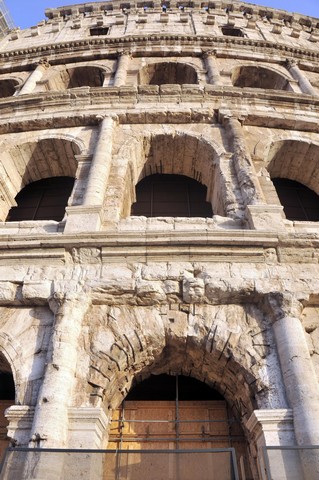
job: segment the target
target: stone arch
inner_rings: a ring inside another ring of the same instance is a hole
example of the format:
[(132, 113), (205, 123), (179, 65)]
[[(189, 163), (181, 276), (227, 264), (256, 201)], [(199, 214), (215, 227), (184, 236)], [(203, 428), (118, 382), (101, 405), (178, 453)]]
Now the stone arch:
[[(133, 181), (134, 185), (149, 175), (156, 173), (182, 175), (192, 178), (207, 187), (207, 199), (212, 205), (213, 210), (215, 214), (224, 215), (223, 197), (219, 191), (220, 185), (216, 180), (216, 163), (218, 160), (218, 153), (214, 145), (203, 138), (189, 133), (175, 132), (169, 133), (155, 132), (140, 138), (141, 146), (141, 155), (137, 156), (132, 164)], [(136, 200), (134, 196), (131, 202), (132, 203)]]
[(316, 137), (311, 134), (306, 134), (304, 131), (301, 136), (300, 132), (289, 131), (285, 131), (281, 130), (278, 134), (276, 130), (269, 129), (262, 129), (257, 142), (254, 146), (252, 152), (255, 157), (263, 161), (263, 164), (266, 168), (271, 159), (271, 151), (275, 143), (282, 141), (293, 141), (317, 144), (319, 145), (319, 141), (313, 139)]
[[(251, 438), (249, 434), (249, 419), (255, 409), (287, 408), (278, 358), (271, 347), (274, 343), (273, 333), (263, 312), (254, 304), (232, 305), (185, 305), (179, 309), (125, 306), (117, 307), (99, 306), (94, 315), (96, 324), (92, 330), (90, 364), (88, 382), (92, 403), (96, 406), (104, 406), (105, 410), (111, 412), (119, 407), (136, 381), (142, 381), (150, 376), (164, 373), (191, 376), (218, 391), (225, 399), (234, 417), (239, 420), (247, 438)], [(161, 295), (154, 287), (152, 304), (156, 303), (156, 295)], [(105, 431), (104, 448), (109, 439)], [(250, 442), (250, 446), (254, 452), (257, 446)]]
[(109, 68), (98, 64), (81, 64), (71, 64), (64, 66), (59, 66), (48, 69), (45, 79), (48, 84), (48, 90), (62, 90), (83, 87), (102, 87), (107, 76), (110, 76), (111, 72)]
[(155, 85), (172, 84), (198, 84), (198, 73), (195, 67), (187, 63), (167, 61), (161, 61), (163, 62), (149, 63), (140, 70), (138, 80), (139, 84)]
[[(92, 360), (89, 381), (94, 399), (98, 393), (108, 408), (117, 408), (130, 389), (135, 378), (146, 379), (150, 374), (169, 373), (186, 374), (206, 383), (219, 391), (236, 411), (241, 419), (247, 420), (255, 408), (273, 408), (276, 401), (282, 408), (286, 407), (284, 398), (270, 398), (269, 386), (273, 381), (279, 385), (280, 379), (265, 373), (267, 361), (260, 359), (267, 357), (270, 352), (255, 346), (252, 333), (257, 332), (262, 335), (272, 335), (271, 330), (261, 334), (260, 326), (265, 327), (263, 314), (252, 303), (244, 306), (238, 305), (226, 305), (220, 306), (204, 305), (198, 308), (198, 314), (194, 315), (190, 311), (169, 310), (165, 316), (155, 307), (99, 307), (99, 313), (96, 312), (100, 327), (94, 330), (92, 341)], [(278, 365), (278, 372), (273, 372), (274, 376), (280, 377), (280, 369)]]
[(267, 168), (268, 174), (272, 180), (270, 187), (267, 188), (273, 188), (272, 194), (276, 202), (282, 204), (287, 219), (294, 221), (318, 221), (319, 217), (319, 176), (318, 172), (319, 164), (319, 145), (312, 142), (299, 139), (295, 140), (279, 140), (270, 145), (267, 161)]
[(271, 178), (284, 178), (296, 181), (306, 186), (319, 196), (319, 144), (309, 140), (295, 139), (294, 138), (275, 141), (270, 145), (267, 158), (267, 170)]
[(77, 167), (76, 157), (81, 151), (78, 141), (70, 140), (69, 137), (64, 138), (60, 136), (52, 137), (45, 136), (27, 142), (17, 144), (3, 152), (1, 160), (0, 171), (0, 185), (2, 196), (0, 207), (1, 220), (4, 221), (11, 207), (16, 205), (15, 198), (21, 189), (32, 182), (52, 177), (70, 177), (75, 178)]
[(291, 91), (292, 89), (290, 83), (291, 78), (280, 71), (271, 67), (262, 65), (250, 64), (242, 64), (233, 68), (231, 78), (233, 86), (244, 88), (244, 87), (265, 89), (286, 90)]
[(46, 133), (35, 137), (36, 141), (49, 140), (47, 139), (58, 140), (64, 140), (65, 142), (69, 142), (73, 144), (74, 145), (74, 149), (75, 155), (79, 155), (85, 152), (86, 150), (86, 145), (84, 141), (80, 138), (70, 134), (58, 133), (56, 134), (51, 131)]

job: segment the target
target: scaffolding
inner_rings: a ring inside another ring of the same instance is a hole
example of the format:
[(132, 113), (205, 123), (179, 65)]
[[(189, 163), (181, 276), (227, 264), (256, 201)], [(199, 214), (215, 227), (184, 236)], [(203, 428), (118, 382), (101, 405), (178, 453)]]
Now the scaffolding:
[(4, 0), (0, 0), (0, 38), (4, 37), (8, 32), (10, 30), (14, 28), (14, 24), (13, 19), (12, 19), (8, 9)]

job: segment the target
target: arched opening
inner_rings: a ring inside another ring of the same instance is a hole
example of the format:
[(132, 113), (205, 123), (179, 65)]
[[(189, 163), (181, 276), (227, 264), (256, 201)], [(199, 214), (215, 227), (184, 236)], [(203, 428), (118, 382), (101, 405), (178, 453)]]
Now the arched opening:
[[(218, 179), (219, 170), (218, 159), (218, 154), (213, 145), (201, 138), (183, 133), (167, 134), (161, 134), (143, 136), (138, 144), (139, 154), (132, 152), (132, 160), (128, 165), (125, 188), (121, 191), (123, 208), (121, 216), (126, 217), (131, 215), (174, 216), (192, 216), (211, 217), (215, 215), (225, 216), (225, 208), (223, 191), (224, 187), (223, 180)], [(161, 212), (155, 212), (152, 204), (151, 212), (143, 209), (153, 201), (154, 185), (156, 190), (162, 198)], [(172, 202), (176, 201), (178, 195), (183, 199), (176, 208), (184, 204), (183, 211), (173, 211), (174, 206)], [(168, 195), (173, 196), (165, 205)], [(130, 186), (137, 186), (137, 192)], [(165, 188), (166, 200), (162, 193)], [(148, 199), (145, 202), (143, 196)], [(187, 202), (192, 204), (187, 206)]]
[(5, 410), (11, 406), (15, 403), (15, 387), (12, 372), (9, 364), (3, 354), (0, 351), (0, 463), (2, 459), (5, 449), (9, 446), (9, 442), (7, 438), (7, 428), (8, 424), (7, 420), (5, 416)]
[[(212, 478), (212, 469), (214, 473), (214, 478), (223, 479), (230, 478), (230, 455), (226, 452), (213, 453), (211, 457), (202, 457), (192, 450), (235, 448), (241, 479), (251, 479), (245, 436), (240, 424), (222, 395), (216, 390), (194, 378), (181, 375), (151, 375), (148, 379), (134, 385), (118, 410), (114, 412), (111, 427), (108, 448), (127, 450), (157, 450), (165, 449), (190, 450), (186, 458), (181, 456), (178, 467), (179, 478), (199, 478), (203, 480)], [(160, 470), (151, 470), (155, 459), (136, 455), (128, 455), (120, 458), (117, 466), (119, 470), (124, 468), (129, 470), (132, 479), (151, 478), (155, 480), (162, 478), (176, 478), (170, 476), (170, 470), (176, 468), (174, 461), (168, 457), (167, 461), (162, 461), (160, 456), (155, 460)], [(145, 476), (146, 471), (152, 474)]]
[(104, 78), (103, 70), (100, 68), (92, 66), (87, 66), (83, 67), (79, 67), (69, 68), (66, 70), (65, 87), (68, 89), (85, 86), (92, 87), (99, 87), (103, 86)]
[(4, 79), (0, 81), (0, 98), (3, 98), (13, 96), (16, 90), (16, 88), (18, 85), (18, 81), (13, 79)]
[(282, 204), (287, 219), (299, 221), (319, 221), (319, 197), (315, 192), (304, 185), (298, 182), (284, 178), (273, 178), (272, 180), (281, 204)]
[(64, 216), (67, 203), (72, 191), (74, 183), (74, 178), (70, 177), (53, 177), (33, 182), (29, 184), (21, 190), (15, 198), (17, 205), (11, 208), (6, 221), (41, 220), (50, 220), (61, 221)]
[(163, 62), (157, 63), (150, 64), (146, 66), (140, 71), (139, 76), (139, 84), (157, 85), (170, 84), (197, 84), (198, 82), (197, 73), (195, 69), (189, 65), (181, 63), (171, 62)]
[(212, 208), (210, 203), (206, 201), (207, 193), (207, 187), (195, 180), (184, 175), (164, 174), (153, 174), (142, 179), (136, 186), (136, 201), (132, 206), (131, 214), (136, 215), (150, 217), (168, 216), (175, 217), (212, 217), (213, 213)]
[(267, 169), (272, 180), (269, 184), (270, 194), (270, 198), (274, 199), (273, 203), (279, 203), (283, 206), (286, 216), (289, 220), (314, 221), (319, 221), (318, 209), (319, 199), (319, 145), (306, 141), (288, 139), (275, 142), (270, 146), (267, 162)]
[(242, 88), (245, 87), (265, 89), (287, 90), (292, 91), (288, 79), (282, 75), (270, 69), (264, 67), (258, 66), (247, 66), (241, 66), (235, 68), (232, 74), (232, 80), (233, 86)]
[[(18, 144), (11, 148), (3, 151), (1, 158), (1, 169), (3, 179), (0, 198), (0, 221), (7, 221), (6, 220), (13, 221), (13, 211), (14, 213), (17, 201), (21, 207), (20, 197), (21, 195), (25, 208), (29, 207), (29, 200), (25, 200), (24, 193), (33, 188), (37, 190), (44, 185), (35, 183), (42, 180), (50, 179), (51, 185), (51, 194), (54, 189), (54, 182), (56, 182), (58, 191), (61, 196), (61, 203), (65, 207), (70, 194), (69, 185), (73, 184), (77, 169), (77, 164), (76, 155), (80, 153), (80, 147), (76, 142), (63, 138), (45, 138), (39, 140)], [(72, 205), (81, 203), (81, 199), (82, 191), (75, 188), (72, 193), (71, 202)], [(72, 177), (68, 180), (63, 180), (63, 177)], [(27, 215), (29, 220), (33, 217), (33, 213), (31, 216)], [(55, 202), (59, 203), (57, 197)], [(12, 210), (9, 215), (10, 208)], [(24, 215), (22, 219), (26, 219)]]

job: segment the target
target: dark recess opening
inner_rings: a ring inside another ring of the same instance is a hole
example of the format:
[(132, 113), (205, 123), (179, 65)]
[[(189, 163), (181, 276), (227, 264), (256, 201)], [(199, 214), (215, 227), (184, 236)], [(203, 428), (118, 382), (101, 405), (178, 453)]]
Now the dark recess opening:
[(244, 37), (244, 35), (242, 31), (238, 28), (228, 27), (226, 26), (221, 28), (222, 30), (223, 35), (227, 36)]
[(178, 397), (180, 401), (222, 400), (224, 400), (224, 398), (221, 394), (204, 383), (194, 378), (181, 375), (175, 376), (164, 374), (159, 375), (151, 375), (149, 378), (134, 386), (128, 394), (125, 400), (130, 401), (128, 400), (159, 401), (174, 401), (176, 398), (176, 393), (178, 388)]
[(30, 183), (19, 192), (15, 199), (17, 203), (17, 207), (12, 207), (9, 213), (6, 221), (41, 220), (50, 220), (61, 221), (64, 216), (67, 203), (72, 191), (74, 183), (74, 178), (68, 177), (53, 177)]
[(191, 178), (182, 175), (166, 174), (153, 174), (142, 179), (136, 186), (136, 202), (132, 206), (132, 215), (151, 217), (156, 217), (160, 216), (169, 217), (212, 217), (213, 213), (212, 208), (210, 203), (206, 201), (207, 190), (206, 186)]
[(13, 377), (11, 373), (5, 372), (0, 372), (0, 399), (3, 400), (14, 400), (15, 398), (15, 387)]
[(109, 31), (109, 28), (107, 27), (94, 27), (90, 29), (90, 35), (92, 36), (107, 35)]
[(319, 221), (319, 197), (315, 192), (299, 182), (283, 178), (274, 178), (272, 180), (277, 192), (280, 201), (284, 208), (285, 214), (288, 220), (307, 221)]

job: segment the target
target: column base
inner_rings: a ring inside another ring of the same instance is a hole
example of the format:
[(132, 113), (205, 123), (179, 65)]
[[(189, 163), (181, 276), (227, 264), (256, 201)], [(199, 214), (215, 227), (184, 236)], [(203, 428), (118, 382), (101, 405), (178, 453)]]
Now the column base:
[(248, 205), (246, 208), (246, 213), (248, 220), (248, 224), (251, 229), (260, 230), (265, 230), (280, 231), (285, 230), (284, 218), (283, 211), (283, 207), (275, 205), (257, 204), (259, 205)]
[(6, 410), (5, 415), (9, 423), (7, 435), (15, 446), (27, 447), (29, 443), (30, 439), (30, 434), (35, 410), (34, 407), (27, 406), (13, 405)]
[(92, 232), (99, 231), (101, 226), (101, 214), (102, 206), (77, 206), (73, 207), (66, 207), (67, 218), (64, 233), (87, 232)]
[[(264, 448), (268, 446), (274, 447), (295, 446), (296, 442), (294, 430), (293, 417), (293, 413), (291, 409), (276, 409), (272, 410), (255, 410), (247, 421), (246, 426), (253, 438), (257, 451), (258, 467), (260, 480), (269, 478), (266, 474), (266, 460), (272, 470), (276, 470), (276, 478), (282, 480), (292, 480), (286, 475), (287, 467), (287, 457), (280, 449), (276, 450), (271, 450), (271, 455), (269, 459)], [(296, 479), (303, 479), (303, 475), (301, 466), (298, 455), (293, 452), (288, 458), (289, 464), (289, 471), (296, 471)]]
[(103, 440), (107, 437), (106, 432), (108, 428), (108, 418), (103, 408), (85, 407), (79, 408), (69, 408), (68, 412), (69, 414), (69, 448), (80, 449), (82, 448), (87, 449), (103, 449)]

